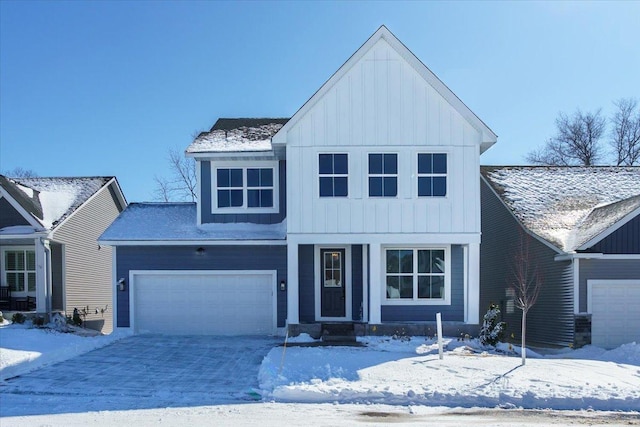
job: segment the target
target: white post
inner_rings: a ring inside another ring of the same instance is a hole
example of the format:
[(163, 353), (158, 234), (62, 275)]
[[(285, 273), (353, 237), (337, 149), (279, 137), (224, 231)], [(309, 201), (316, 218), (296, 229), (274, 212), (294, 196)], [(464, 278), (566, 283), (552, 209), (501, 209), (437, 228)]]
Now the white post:
[(442, 331), (442, 327), (441, 314), (439, 311), (437, 314), (436, 312), (437, 331), (438, 343), (439, 355), (439, 359), (442, 360), (443, 358), (443, 350)]
[(49, 305), (47, 301), (50, 296), (48, 293), (46, 256), (44, 243), (42, 238), (36, 238), (35, 241), (36, 281), (36, 313), (46, 313)]
[(298, 253), (299, 247), (297, 243), (288, 243), (287, 248), (287, 325), (299, 324), (299, 286), (298, 279), (299, 275), (298, 258)]
[(378, 243), (372, 243), (370, 246), (369, 256), (370, 264), (370, 276), (369, 274), (370, 289), (369, 300), (370, 298), (369, 319), (369, 324), (381, 324), (381, 245)]
[(480, 264), (479, 260), (480, 256), (479, 244), (475, 243), (470, 243), (468, 246), (468, 284), (466, 317), (465, 322), (472, 324), (479, 324), (480, 318), (480, 279)]

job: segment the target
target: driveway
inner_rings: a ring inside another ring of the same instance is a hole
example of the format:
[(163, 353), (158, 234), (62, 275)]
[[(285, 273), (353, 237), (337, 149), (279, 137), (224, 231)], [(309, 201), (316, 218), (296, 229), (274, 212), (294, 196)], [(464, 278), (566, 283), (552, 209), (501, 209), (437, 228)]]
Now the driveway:
[(157, 335), (136, 335), (122, 340), (67, 361), (40, 369), (5, 382), (0, 388), (4, 398), (9, 394), (42, 398), (48, 396), (53, 401), (78, 398), (96, 400), (96, 409), (123, 409), (131, 403), (138, 407), (152, 407), (182, 405), (191, 406), (233, 401), (240, 402), (260, 399), (258, 389), (258, 372), (264, 356), (280, 341), (275, 338), (263, 337), (162, 336)]

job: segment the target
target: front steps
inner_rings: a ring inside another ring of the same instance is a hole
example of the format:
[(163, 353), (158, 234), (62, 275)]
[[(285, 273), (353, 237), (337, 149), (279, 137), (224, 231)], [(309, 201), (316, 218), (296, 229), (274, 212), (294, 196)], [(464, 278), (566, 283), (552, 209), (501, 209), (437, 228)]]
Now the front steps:
[(321, 338), (323, 342), (338, 345), (342, 344), (345, 345), (356, 343), (356, 335), (354, 325), (353, 323), (323, 323), (321, 328), (322, 332)]

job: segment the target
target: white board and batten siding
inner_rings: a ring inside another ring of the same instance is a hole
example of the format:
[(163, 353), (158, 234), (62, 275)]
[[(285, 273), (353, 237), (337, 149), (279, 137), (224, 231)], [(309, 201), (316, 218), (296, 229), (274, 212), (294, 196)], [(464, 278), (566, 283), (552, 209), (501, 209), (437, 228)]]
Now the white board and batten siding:
[(588, 280), (587, 284), (588, 306), (588, 312), (592, 314), (591, 323), (591, 343), (596, 346), (609, 349), (615, 348), (623, 344), (633, 342), (640, 342), (640, 279), (636, 280)]
[(131, 271), (129, 281), (130, 285), (131, 316), (133, 330), (137, 333), (154, 333), (174, 335), (268, 335), (276, 333), (277, 314), (276, 309), (276, 271), (207, 271), (201, 270), (179, 271)]
[[(479, 160), (482, 131), (468, 121), (382, 37), (289, 129), (286, 136), (288, 189), (287, 193), (289, 212), (297, 213), (288, 217), (288, 233), (480, 233), (479, 180)], [(349, 153), (349, 196), (345, 198), (318, 198), (318, 153)], [(448, 158), (447, 197), (417, 198), (417, 152), (446, 153)], [(398, 153), (398, 196), (394, 198), (368, 198), (368, 153)]]
[[(104, 186), (77, 211), (55, 230), (53, 237), (55, 241), (63, 245), (63, 280), (65, 291), (65, 310), (68, 315), (72, 315), (74, 309), (89, 306), (89, 314), (86, 318), (87, 321), (104, 321), (101, 331), (109, 334), (113, 328), (113, 303), (112, 296), (113, 292), (112, 273), (112, 248), (108, 246), (99, 246), (97, 239), (120, 213), (107, 186)], [(100, 313), (106, 307), (106, 312)]]

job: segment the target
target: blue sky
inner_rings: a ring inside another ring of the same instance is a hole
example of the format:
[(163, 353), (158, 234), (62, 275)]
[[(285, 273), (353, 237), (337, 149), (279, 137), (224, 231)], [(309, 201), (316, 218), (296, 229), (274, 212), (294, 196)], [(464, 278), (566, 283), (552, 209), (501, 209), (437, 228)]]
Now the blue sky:
[(524, 155), (553, 135), (557, 113), (600, 109), (609, 116), (613, 101), (623, 97), (640, 97), (640, 2), (196, 2), (150, 1), (50, 2), (1, 0), (0, 5), (0, 172), (19, 167), (47, 176), (115, 175), (129, 201), (153, 200), (154, 176), (168, 176), (167, 150), (186, 148), (196, 133), (210, 128), (218, 117), (290, 117), (321, 86), (380, 25), (385, 25), (487, 124), (499, 135), (498, 143), (481, 157), (482, 164), (524, 164)]

